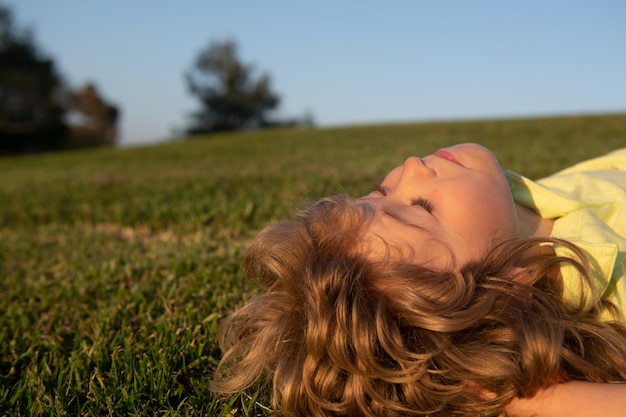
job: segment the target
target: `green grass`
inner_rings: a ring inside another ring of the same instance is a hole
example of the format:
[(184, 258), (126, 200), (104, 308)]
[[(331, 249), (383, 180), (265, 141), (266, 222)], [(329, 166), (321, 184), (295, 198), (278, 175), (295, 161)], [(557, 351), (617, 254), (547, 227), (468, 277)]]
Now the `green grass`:
[(0, 415), (115, 415), (268, 415), (260, 402), (246, 396), (218, 399), (207, 388), (220, 353), (216, 340), (217, 323), (224, 312), (240, 304), (245, 297), (239, 265), (247, 243), (259, 228), (288, 214), (303, 201), (343, 191), (356, 195), (368, 192), (373, 183), (411, 154), (422, 155), (455, 143), (471, 141), (487, 145), (499, 156), (503, 165), (536, 178), (583, 159), (626, 146), (626, 115), (357, 127), (325, 130), (283, 130), (239, 133), (150, 147), (100, 150), (0, 159)]

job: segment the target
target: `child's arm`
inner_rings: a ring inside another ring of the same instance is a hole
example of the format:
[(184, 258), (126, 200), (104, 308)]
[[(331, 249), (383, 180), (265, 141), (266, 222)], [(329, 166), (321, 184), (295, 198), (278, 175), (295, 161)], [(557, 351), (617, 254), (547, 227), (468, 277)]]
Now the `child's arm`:
[(509, 417), (556, 417), (560, 416), (577, 417), (601, 416), (606, 417), (623, 417), (626, 412), (626, 384), (598, 383), (573, 381), (568, 383), (558, 384), (540, 391), (533, 398), (517, 399), (513, 400), (506, 408)]

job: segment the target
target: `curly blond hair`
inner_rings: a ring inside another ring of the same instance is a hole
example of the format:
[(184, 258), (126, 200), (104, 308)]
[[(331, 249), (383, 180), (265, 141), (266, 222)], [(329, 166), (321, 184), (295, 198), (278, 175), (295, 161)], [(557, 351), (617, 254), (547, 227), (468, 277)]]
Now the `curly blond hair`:
[[(563, 262), (575, 266), (582, 279), (590, 282), (586, 260), (576, 247), (566, 242), (547, 239), (553, 244), (565, 245), (572, 251), (571, 259), (528, 250), (547, 240), (513, 239), (497, 244), (484, 260), (464, 266), (460, 271), (436, 271), (400, 260), (373, 260), (357, 249), (370, 215), (347, 196), (333, 196), (307, 206), (295, 220), (278, 222), (264, 229), (251, 244), (244, 261), (246, 276), (259, 281), (263, 291), (224, 321), (219, 338), (225, 355), (217, 368), (212, 388), (220, 393), (234, 393), (257, 384), (271, 385), (273, 406), (277, 414), (301, 416), (443, 416), (497, 414), (515, 397), (526, 397), (551, 384), (570, 380), (603, 381), (626, 381), (626, 330), (620, 323), (599, 321), (597, 314), (608, 306), (599, 301), (593, 311), (569, 307), (562, 302), (562, 284), (558, 270)], [(523, 270), (523, 280), (509, 274), (513, 270)], [(580, 296), (599, 299), (593, 291)]]

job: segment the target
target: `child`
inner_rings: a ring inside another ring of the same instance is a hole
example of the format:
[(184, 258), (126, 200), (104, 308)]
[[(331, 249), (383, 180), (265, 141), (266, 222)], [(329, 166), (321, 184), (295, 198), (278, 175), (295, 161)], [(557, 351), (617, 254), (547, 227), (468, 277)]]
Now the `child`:
[(253, 240), (243, 264), (248, 277), (258, 279), (264, 291), (227, 319), (220, 336), (225, 353), (216, 374), (214, 390), (230, 394), (255, 384), (266, 384), (271, 389), (274, 408), (283, 415), (322, 416), (494, 415), (507, 412), (511, 415), (575, 415), (586, 410), (604, 415), (623, 412), (626, 385), (608, 383), (626, 381), (626, 329), (623, 316), (626, 306), (624, 270), (626, 239), (626, 149), (580, 164), (535, 183), (513, 172), (504, 173), (492, 153), (479, 145), (465, 144), (441, 150), (424, 158), (413, 157), (389, 173), (373, 192), (359, 199), (337, 195), (309, 205), (296, 219), (270, 225)]

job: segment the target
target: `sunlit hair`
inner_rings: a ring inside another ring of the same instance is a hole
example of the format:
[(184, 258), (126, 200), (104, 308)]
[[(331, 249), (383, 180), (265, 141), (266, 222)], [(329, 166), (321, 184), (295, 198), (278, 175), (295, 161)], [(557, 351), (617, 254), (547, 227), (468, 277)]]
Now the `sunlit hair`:
[[(421, 415), (440, 416), (498, 414), (512, 398), (530, 396), (540, 388), (572, 379), (603, 382), (626, 380), (626, 330), (619, 324), (599, 321), (597, 314), (606, 307), (599, 300), (591, 311), (566, 306), (561, 300), (562, 286), (558, 269), (566, 261), (579, 271), (581, 279), (589, 281), (587, 263), (579, 249), (566, 242), (551, 240), (552, 244), (566, 245), (572, 253), (571, 258), (560, 258), (553, 254), (532, 250), (541, 242), (535, 239), (511, 240), (496, 245), (486, 258), (457, 271), (441, 272), (399, 260), (373, 260), (357, 249), (370, 215), (347, 196), (334, 196), (309, 205), (295, 220), (278, 222), (264, 229), (251, 244), (243, 264), (248, 278), (259, 280), (263, 291), (224, 321), (219, 339), (225, 354), (216, 372), (212, 389), (222, 393), (234, 393), (252, 386), (271, 387), (274, 408), (278, 414), (301, 416), (394, 416)], [(581, 297), (598, 297), (592, 289)], [(512, 271), (525, 271), (511, 277)]]

